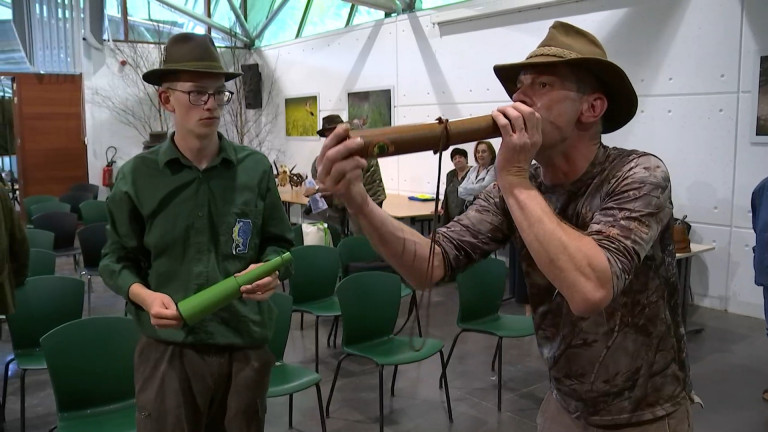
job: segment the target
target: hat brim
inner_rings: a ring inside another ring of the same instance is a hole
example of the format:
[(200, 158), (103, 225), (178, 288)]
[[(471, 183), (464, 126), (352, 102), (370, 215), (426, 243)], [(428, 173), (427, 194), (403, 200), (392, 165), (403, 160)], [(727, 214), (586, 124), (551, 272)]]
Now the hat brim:
[(522, 70), (532, 67), (559, 64), (566, 64), (582, 68), (592, 73), (598, 81), (607, 100), (608, 104), (606, 111), (603, 116), (603, 128), (602, 133), (606, 134), (616, 131), (628, 123), (636, 113), (638, 105), (638, 100), (636, 92), (631, 82), (624, 71), (617, 65), (605, 59), (594, 57), (579, 57), (567, 59), (551, 56), (537, 56), (521, 62), (495, 65), (494, 72), (511, 99), (517, 89), (517, 79)]
[(171, 74), (186, 72), (197, 72), (223, 76), (226, 83), (243, 75), (241, 74), (243, 73), (222, 71), (206, 69), (182, 68), (158, 68), (147, 71), (142, 75), (142, 79), (148, 84), (156, 86), (162, 86), (165, 77)]
[(317, 135), (321, 137), (325, 138), (336, 129), (336, 126), (332, 126), (334, 127), (324, 128), (317, 130)]

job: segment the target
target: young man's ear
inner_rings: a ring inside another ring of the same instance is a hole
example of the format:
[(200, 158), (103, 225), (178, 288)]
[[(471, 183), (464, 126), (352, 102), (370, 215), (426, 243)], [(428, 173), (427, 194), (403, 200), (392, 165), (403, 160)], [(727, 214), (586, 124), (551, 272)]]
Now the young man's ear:
[(175, 109), (171, 103), (170, 93), (167, 89), (161, 88), (158, 91), (158, 96), (161, 106), (167, 111), (172, 113), (175, 112)]

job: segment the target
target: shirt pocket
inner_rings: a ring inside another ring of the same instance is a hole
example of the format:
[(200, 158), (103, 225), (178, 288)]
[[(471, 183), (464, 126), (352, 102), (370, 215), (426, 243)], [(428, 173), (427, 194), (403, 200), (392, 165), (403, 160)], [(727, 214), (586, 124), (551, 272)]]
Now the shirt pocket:
[(220, 230), (221, 252), (223, 260), (231, 272), (234, 268), (235, 272), (242, 270), (250, 264), (258, 262), (261, 230), (263, 218), (263, 211), (262, 204), (251, 207), (237, 207), (221, 215)]

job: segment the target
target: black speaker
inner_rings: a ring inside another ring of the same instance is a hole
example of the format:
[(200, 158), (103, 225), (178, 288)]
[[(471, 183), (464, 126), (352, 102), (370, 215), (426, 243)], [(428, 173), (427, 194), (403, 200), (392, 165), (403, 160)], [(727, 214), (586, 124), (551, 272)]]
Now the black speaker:
[(259, 70), (259, 65), (254, 63), (255, 64), (245, 64), (241, 65), (243, 85), (245, 98), (245, 105), (246, 109), (262, 109), (262, 97), (261, 74)]

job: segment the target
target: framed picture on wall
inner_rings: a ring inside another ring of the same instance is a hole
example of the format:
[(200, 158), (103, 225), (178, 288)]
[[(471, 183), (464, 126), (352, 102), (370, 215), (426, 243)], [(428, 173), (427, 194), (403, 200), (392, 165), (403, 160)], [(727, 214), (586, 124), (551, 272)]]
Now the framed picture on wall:
[(759, 52), (756, 59), (753, 104), (754, 108), (752, 118), (754, 122), (750, 121), (751, 135), (751, 141), (759, 143), (768, 143), (768, 51), (763, 51), (761, 56)]
[(348, 105), (347, 109), (348, 117), (348, 121), (353, 129), (388, 127), (393, 124), (392, 118), (393, 112), (392, 88), (380, 89), (348, 91)]
[(307, 95), (291, 97), (286, 97), (285, 102), (285, 129), (286, 137), (294, 137), (317, 138), (318, 122), (318, 94)]

